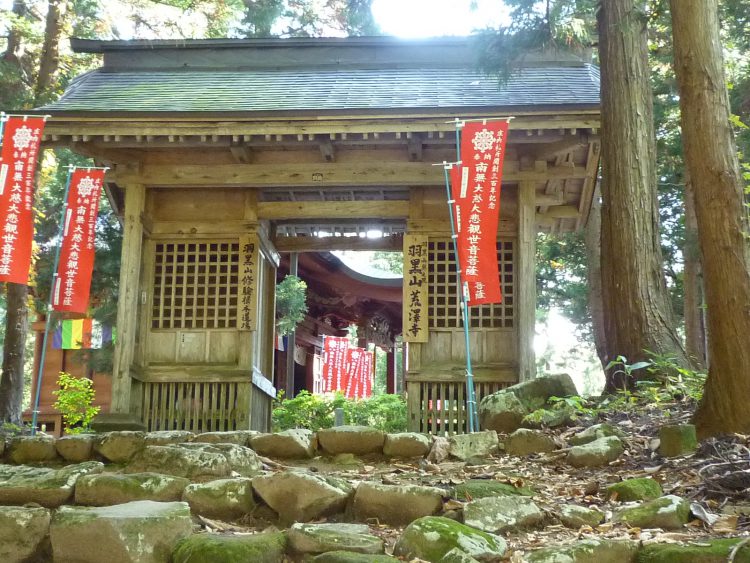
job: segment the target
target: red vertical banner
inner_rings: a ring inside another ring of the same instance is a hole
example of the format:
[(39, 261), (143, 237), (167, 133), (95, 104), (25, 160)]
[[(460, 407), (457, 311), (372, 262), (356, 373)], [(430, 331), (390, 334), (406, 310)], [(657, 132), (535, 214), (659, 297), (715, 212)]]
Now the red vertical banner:
[(374, 377), (374, 352), (366, 351), (364, 353), (364, 360), (362, 363), (362, 375), (363, 383), (362, 394), (363, 398), (367, 398), (371, 397)]
[(0, 246), (0, 282), (9, 282), (28, 285), (32, 252), (34, 179), (44, 124), (44, 118), (17, 116), (10, 116), (4, 125), (3, 130), (2, 149), (0, 153), (0, 234), (2, 238)]
[(484, 123), (478, 122), (467, 122), (463, 129), (460, 147), (461, 165), (451, 169), (451, 193), (454, 200), (454, 215), (457, 238), (458, 257), (468, 305), (502, 302), (497, 257), (497, 238), (502, 170), (509, 123), (505, 121)]
[(349, 345), (348, 337), (338, 337), (326, 336), (324, 340), (323, 379), (322, 391), (325, 393), (340, 390), (344, 390), (346, 385), (347, 359), (347, 352)]
[(62, 244), (53, 294), (52, 305), (54, 310), (81, 313), (85, 313), (88, 307), (91, 279), (94, 264), (96, 224), (100, 195), (103, 184), (105, 169), (96, 169), (75, 168), (71, 175), (64, 220)]
[(360, 390), (362, 386), (361, 375), (362, 364), (364, 359), (364, 350), (357, 347), (352, 347), (347, 350), (347, 383), (345, 393), (346, 398), (358, 398), (360, 395)]

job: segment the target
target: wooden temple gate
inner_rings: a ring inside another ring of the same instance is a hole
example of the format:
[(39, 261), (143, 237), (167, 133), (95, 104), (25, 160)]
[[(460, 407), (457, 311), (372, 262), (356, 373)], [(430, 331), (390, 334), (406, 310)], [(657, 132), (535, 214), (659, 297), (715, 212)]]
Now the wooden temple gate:
[[(408, 344), (406, 385), (410, 429), (440, 434), (465, 431), (464, 342), (458, 306), (442, 167), (432, 164), (455, 160), (454, 118), (514, 116), (506, 153), (497, 249), (505, 302), (471, 309), (471, 344), (478, 399), (517, 381), (534, 377), (535, 239), (538, 230), (566, 233), (584, 226), (595, 187), (599, 160), (598, 74), (594, 66), (573, 60), (535, 60), (505, 87), (473, 71), (472, 55), (465, 40), (397, 41), (389, 38), (108, 42), (73, 40), (75, 50), (103, 54), (103, 68), (76, 79), (61, 100), (40, 110), (52, 115), (44, 138), (48, 146), (66, 146), (113, 168), (107, 174), (108, 198), (122, 218), (124, 232), (111, 414), (112, 423), (143, 423), (149, 430), (186, 429), (198, 432), (246, 428), (268, 430), (273, 395), (274, 292), (279, 253), (348, 249), (404, 250), (404, 339)], [(382, 231), (384, 238), (332, 235), (360, 234), (370, 228)]]

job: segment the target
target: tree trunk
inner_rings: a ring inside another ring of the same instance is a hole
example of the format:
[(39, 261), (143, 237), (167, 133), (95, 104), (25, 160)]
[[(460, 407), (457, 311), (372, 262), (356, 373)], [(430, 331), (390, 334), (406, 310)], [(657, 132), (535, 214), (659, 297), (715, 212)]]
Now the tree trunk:
[(35, 86), (35, 104), (37, 105), (44, 101), (44, 97), (49, 91), (52, 85), (59, 66), (59, 49), (63, 28), (63, 18), (67, 8), (66, 0), (49, 0), (46, 21), (44, 40), (39, 65), (39, 70)]
[(605, 316), (602, 295), (601, 260), (601, 205), (599, 189), (594, 194), (588, 221), (585, 231), (585, 242), (587, 258), (588, 271), (587, 275), (589, 287), (588, 304), (592, 320), (592, 330), (596, 351), (603, 367), (608, 363), (604, 322)]
[[(662, 270), (662, 258), (659, 240), (659, 219), (656, 189), (655, 139), (645, 16), (636, 0), (607, 0), (600, 3), (598, 14), (601, 68), (602, 141), (602, 165), (603, 185), (601, 270), (608, 360), (624, 356), (630, 364), (646, 359), (646, 350), (669, 355), (684, 364), (686, 360), (680, 339), (677, 335)], [(608, 390), (632, 383), (609, 376)]]
[[(20, 62), (23, 52), (23, 47), (20, 26), (14, 25), (9, 28), (8, 33), (6, 50), (3, 56), (4, 61), (20, 67)], [(15, 17), (20, 18), (26, 17), (27, 9), (25, 0), (14, 0), (12, 7), (12, 12)]]
[(693, 190), (704, 274), (707, 311), (710, 366), (704, 396), (695, 417), (699, 435), (703, 437), (732, 432), (750, 434), (750, 411), (747, 407), (750, 394), (750, 347), (747, 342), (750, 331), (750, 246), (747, 241), (748, 221), (735, 145), (729, 119), (730, 111), (723, 66), (717, 0), (671, 0), (675, 61), (680, 97), (683, 144)]
[(27, 286), (19, 284), (7, 283), (6, 335), (4, 345), (2, 367), (2, 375), (0, 379), (0, 422), (9, 422), (20, 425), (23, 405), (25, 339), (28, 327), (28, 310), (27, 306), (28, 290)]
[(684, 295), (684, 313), (686, 352), (693, 363), (699, 367), (706, 367), (705, 340), (705, 333), (702, 314), (703, 306), (700, 253), (697, 232), (697, 219), (695, 215), (694, 198), (689, 173), (685, 172), (684, 206), (685, 210), (685, 245), (683, 249), (684, 265), (683, 279)]

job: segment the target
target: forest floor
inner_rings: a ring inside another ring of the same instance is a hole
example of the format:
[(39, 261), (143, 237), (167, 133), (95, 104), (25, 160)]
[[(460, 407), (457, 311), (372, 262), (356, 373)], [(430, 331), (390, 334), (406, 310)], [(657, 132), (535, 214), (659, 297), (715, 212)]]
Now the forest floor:
[[(579, 426), (545, 430), (561, 448), (553, 452), (519, 457), (501, 453), (472, 463), (452, 460), (437, 464), (425, 461), (391, 461), (381, 458), (352, 458), (344, 463), (321, 457), (308, 461), (276, 464), (270, 468), (302, 467), (328, 475), (341, 477), (352, 483), (360, 481), (377, 481), (391, 485), (418, 484), (449, 488), (471, 479), (489, 479), (536, 490), (533, 501), (547, 514), (544, 527), (528, 530), (516, 530), (502, 534), (510, 546), (505, 561), (523, 561), (523, 555), (534, 549), (594, 538), (638, 540), (644, 543), (692, 543), (699, 546), (704, 539), (747, 536), (750, 543), (750, 436), (734, 435), (703, 441), (695, 453), (674, 458), (664, 458), (658, 452), (658, 432), (662, 425), (689, 422), (694, 406), (688, 401), (675, 401), (656, 405), (643, 403), (618, 412), (598, 411), (595, 420), (590, 419)], [(629, 478), (650, 477), (660, 482), (665, 495), (677, 495), (691, 502), (692, 520), (680, 530), (642, 529), (610, 522), (613, 511), (621, 505), (616, 498), (608, 496), (607, 486)], [(565, 462), (568, 438), (594, 422), (609, 422), (624, 432), (625, 452), (615, 461), (601, 468), (574, 468)], [(604, 523), (595, 527), (567, 528), (560, 523), (559, 507), (568, 504), (600, 509), (607, 516)], [(274, 528), (273, 515), (261, 511), (233, 525), (202, 519), (208, 532), (253, 533)], [(369, 521), (370, 531), (384, 539), (387, 553), (392, 553), (392, 548), (404, 529)], [(460, 512), (464, 503), (452, 499), (444, 508)], [(321, 521), (346, 521), (345, 515)]]

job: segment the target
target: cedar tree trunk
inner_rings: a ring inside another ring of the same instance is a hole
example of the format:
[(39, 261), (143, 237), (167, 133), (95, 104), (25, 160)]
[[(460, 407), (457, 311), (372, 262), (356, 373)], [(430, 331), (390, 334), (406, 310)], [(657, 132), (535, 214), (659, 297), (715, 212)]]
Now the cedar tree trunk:
[[(675, 330), (673, 315), (667, 293), (662, 268), (662, 258), (659, 240), (659, 219), (656, 189), (655, 140), (653, 121), (652, 91), (649, 82), (650, 70), (647, 51), (646, 17), (640, 7), (645, 3), (632, 0), (607, 0), (601, 2), (597, 16), (599, 32), (601, 69), (602, 155), (602, 243), (601, 256), (602, 286), (608, 359), (623, 355), (630, 364), (647, 359), (646, 350), (671, 356), (682, 365), (686, 360), (681, 341)], [(608, 391), (634, 383), (609, 376), (607, 383)]]
[(20, 425), (23, 404), (25, 339), (28, 327), (28, 310), (27, 306), (28, 290), (26, 285), (7, 283), (6, 333), (3, 352), (2, 371), (0, 378), (0, 422), (9, 422)]
[(705, 340), (705, 332), (703, 318), (702, 276), (699, 245), (697, 231), (697, 219), (695, 215), (694, 198), (689, 175), (686, 171), (684, 198), (685, 216), (685, 245), (683, 249), (684, 265), (683, 279), (684, 295), (684, 314), (686, 351), (691, 361), (697, 366), (706, 367)]
[(67, 2), (63, 0), (49, 0), (46, 20), (44, 40), (39, 65), (39, 69), (35, 86), (35, 105), (41, 104), (51, 88), (60, 63), (59, 48), (63, 30), (63, 18), (67, 8)]
[(683, 144), (693, 190), (703, 266), (707, 309), (710, 366), (704, 397), (695, 416), (699, 436), (703, 437), (732, 432), (750, 434), (750, 344), (750, 250), (748, 242), (748, 221), (735, 145), (729, 119), (730, 111), (723, 66), (717, 0), (671, 0), (675, 61), (680, 97)]
[(607, 364), (607, 357), (606, 338), (604, 328), (604, 321), (605, 317), (602, 296), (601, 259), (601, 208), (600, 193), (597, 189), (594, 194), (591, 209), (585, 231), (585, 241), (588, 270), (587, 277), (589, 286), (588, 305), (592, 320), (592, 330), (596, 351), (603, 367)]

